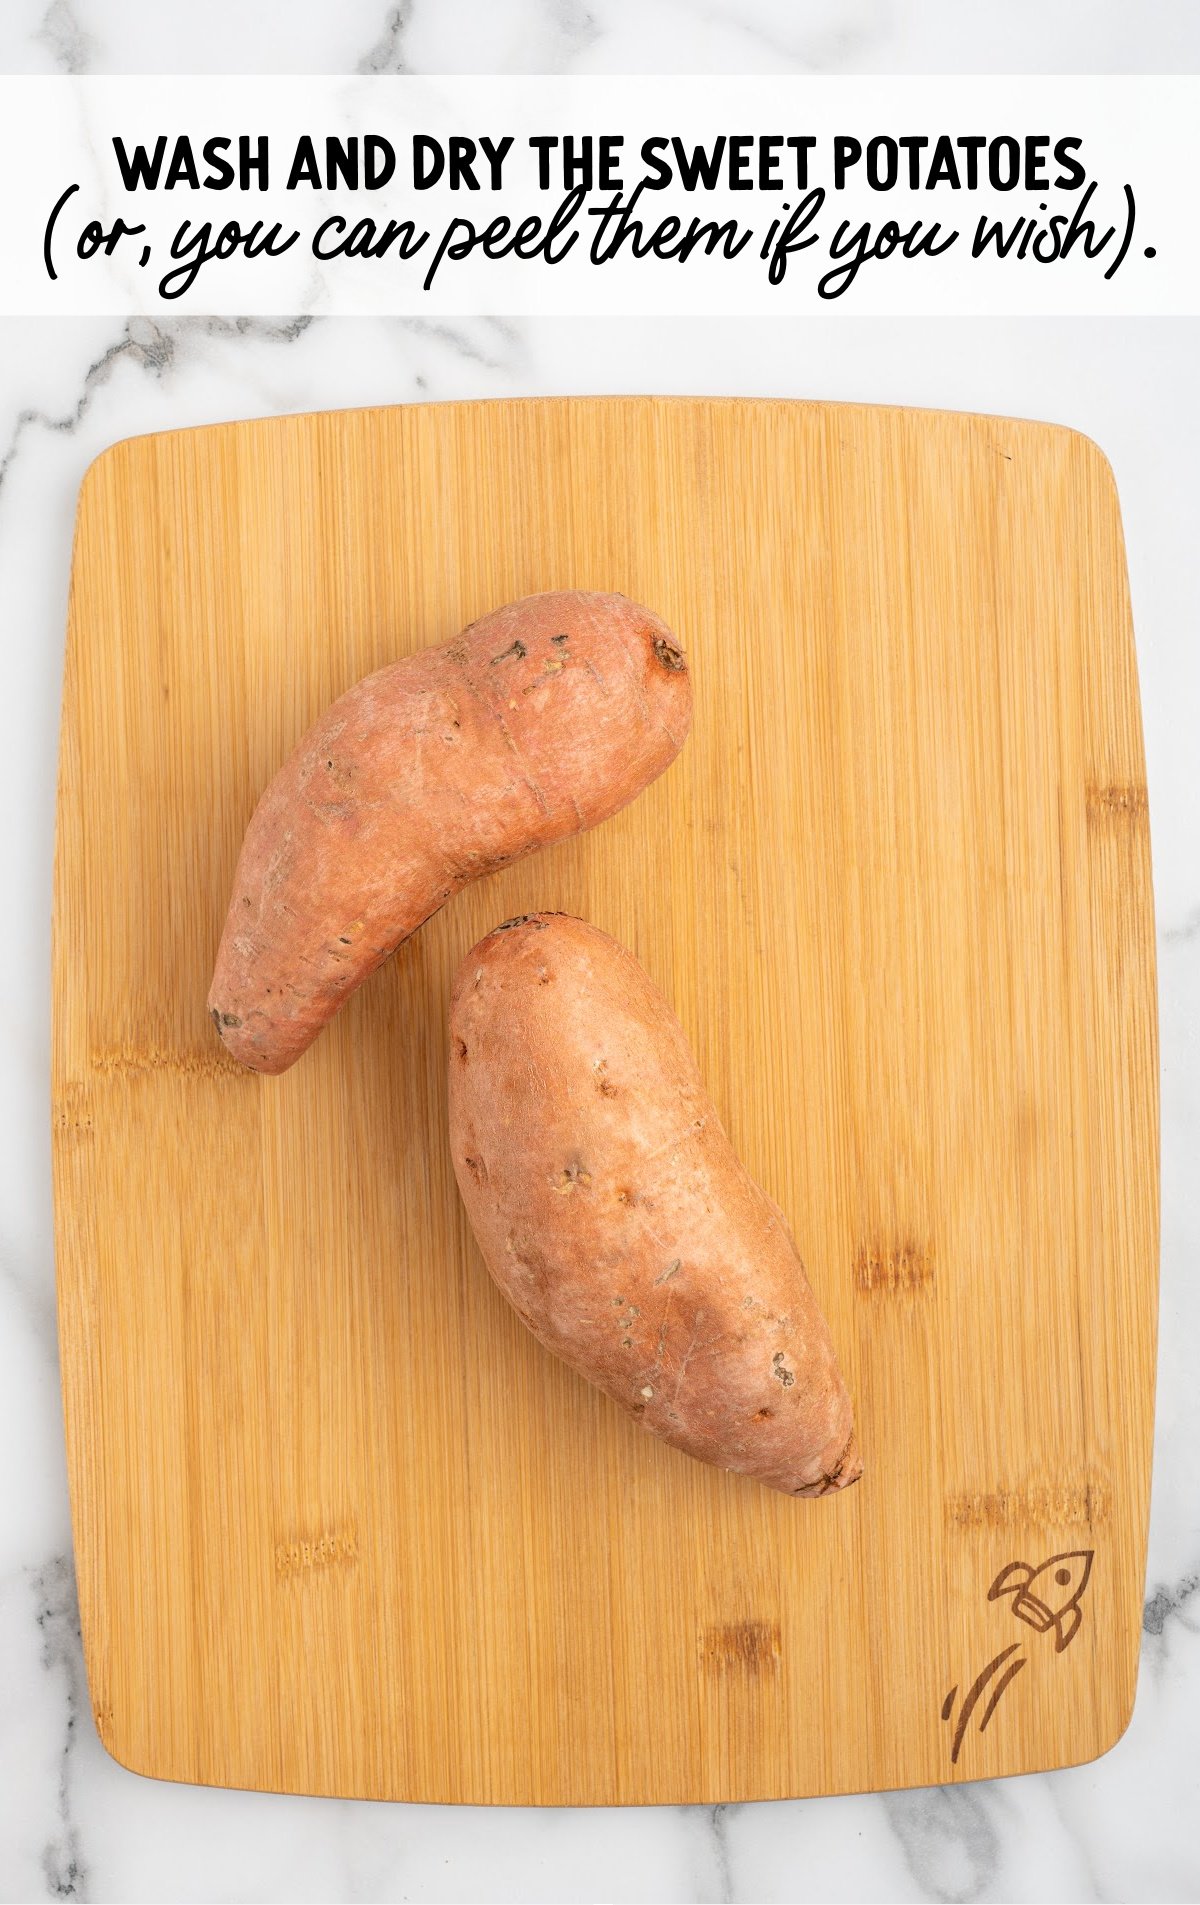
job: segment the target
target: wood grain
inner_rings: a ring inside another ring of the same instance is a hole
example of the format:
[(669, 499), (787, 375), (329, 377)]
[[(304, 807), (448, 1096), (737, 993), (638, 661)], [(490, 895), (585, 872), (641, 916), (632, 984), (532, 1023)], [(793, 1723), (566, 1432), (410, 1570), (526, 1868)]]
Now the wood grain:
[[(223, 426), (118, 443), (90, 469), (81, 494), (71, 594), (56, 862), (53, 1079), (60, 1328), (77, 1565), (91, 1696), (101, 1739), (124, 1765), (181, 1781), (433, 1801), (593, 1803), (714, 1801), (937, 1783), (1087, 1760), (1118, 1738), (1133, 1704), (1144, 1567), (1156, 1317), (1158, 1141), (1154, 946), (1143, 752), (1124, 555), (1113, 479), (1095, 445), (1065, 429), (986, 418), (798, 403), (596, 400), (418, 406)], [(630, 946), (676, 1005), (737, 1148), (791, 1220), (855, 1396), (867, 1475), (845, 1498), (798, 1504), (659, 1446), (534, 1343), (494, 1289), (467, 1234), (446, 1145), (445, 1019), (450, 975), (465, 948), (504, 916), (545, 906), (579, 912)], [(403, 948), (283, 1079), (245, 1074), (221, 1053), (203, 1007), (240, 837), (259, 792), (306, 725), (353, 680), (516, 595), (561, 586), (620, 590), (660, 611), (687, 644), (697, 690), (694, 736), (671, 772), (606, 827), (470, 888)], [(1076, 1632), (1041, 1575), (1017, 1619), (1016, 1589), (987, 1598), (1003, 1568), (1091, 1550)], [(967, 1690), (1015, 1642), (966, 1717)], [(1025, 1662), (980, 1726), (1000, 1674)]]

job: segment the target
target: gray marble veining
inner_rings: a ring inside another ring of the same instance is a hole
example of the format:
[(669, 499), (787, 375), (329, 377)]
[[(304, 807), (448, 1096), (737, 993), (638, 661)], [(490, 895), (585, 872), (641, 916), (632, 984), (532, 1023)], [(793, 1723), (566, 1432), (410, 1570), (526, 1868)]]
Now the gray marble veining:
[(1155, 1640), (1170, 1639), (1168, 1624), (1176, 1620), (1190, 1634), (1200, 1633), (1200, 1603), (1193, 1605), (1200, 1592), (1200, 1572), (1189, 1572), (1173, 1585), (1155, 1587), (1144, 1605), (1143, 1632)]
[(886, 1794), (884, 1804), (910, 1873), (923, 1894), (941, 1899), (966, 1900), (986, 1896), (996, 1875), (999, 1858), (999, 1834), (985, 1799), (985, 1788), (968, 1785)]
[(35, 36), (36, 43), (47, 48), (55, 69), (69, 75), (80, 75), (88, 72), (95, 52), (95, 41), (81, 24), (71, 0), (50, 0)]
[(32, 1574), (35, 1623), (41, 1635), (41, 1662), (52, 1684), (53, 1696), (62, 1702), (57, 1790), (41, 1861), (48, 1898), (87, 1899), (87, 1872), (72, 1811), (72, 1784), (81, 1713), (87, 1709), (87, 1694), (73, 1566), (70, 1554), (57, 1554)]
[(414, 0), (401, 0), (401, 4), (390, 6), (385, 14), (381, 31), (371, 46), (356, 63), (355, 71), (367, 75), (399, 75), (411, 70), (404, 57), (404, 35), (412, 14)]
[(0, 491), (27, 430), (38, 429), (60, 434), (73, 434), (85, 418), (96, 391), (106, 385), (116, 365), (127, 359), (152, 376), (160, 377), (174, 365), (180, 347), (190, 335), (209, 338), (251, 337), (273, 342), (293, 342), (315, 321), (311, 316), (303, 315), (279, 321), (257, 318), (192, 317), (160, 323), (144, 317), (129, 318), (117, 339), (108, 345), (85, 370), (79, 390), (70, 406), (57, 414), (33, 405), (19, 409), (0, 457)]

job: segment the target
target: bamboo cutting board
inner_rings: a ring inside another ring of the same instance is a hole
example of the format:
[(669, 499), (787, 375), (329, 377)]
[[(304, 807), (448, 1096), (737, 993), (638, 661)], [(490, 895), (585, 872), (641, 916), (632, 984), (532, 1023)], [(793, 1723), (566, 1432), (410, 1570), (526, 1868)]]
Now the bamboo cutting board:
[[(81, 1610), (95, 1723), (110, 1753), (144, 1774), (234, 1786), (433, 1801), (584, 1803), (723, 1801), (972, 1779), (1087, 1760), (1118, 1739), (1134, 1698), (1146, 1534), (1156, 1313), (1158, 1136), (1154, 947), (1143, 752), (1122, 536), (1110, 470), (1092, 443), (1064, 429), (997, 419), (816, 404), (631, 399), (413, 406), (223, 426), (120, 442), (91, 467), (80, 498), (70, 611), (56, 861), (53, 1096), (61, 1350)], [(446, 1144), (445, 1024), (450, 974), (470, 943), (508, 915), (545, 906), (582, 914), (630, 945), (676, 1005), (737, 1148), (791, 1220), (856, 1398), (866, 1477), (844, 1497), (798, 1503), (661, 1447), (536, 1344), (493, 1288), (467, 1233)], [(309, 722), (357, 677), (526, 592), (570, 586), (620, 590), (660, 611), (688, 646), (697, 696), (693, 737), (670, 772), (609, 825), (467, 889), (403, 948), (283, 1079), (249, 1075), (222, 1053), (204, 1003), (241, 835), (259, 792)]]

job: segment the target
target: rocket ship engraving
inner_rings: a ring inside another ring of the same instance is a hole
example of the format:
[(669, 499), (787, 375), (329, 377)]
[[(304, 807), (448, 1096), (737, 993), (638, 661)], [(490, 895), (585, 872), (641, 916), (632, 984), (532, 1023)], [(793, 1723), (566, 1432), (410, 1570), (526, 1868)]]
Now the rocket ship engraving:
[[(1055, 1653), (1061, 1653), (1074, 1638), (1083, 1619), (1080, 1604), (1090, 1576), (1094, 1551), (1090, 1549), (1058, 1553), (1037, 1567), (1021, 1560), (1007, 1564), (994, 1579), (988, 1591), (989, 1602), (1011, 1597), (1013, 1615), (1039, 1633), (1054, 1632)], [(969, 1722), (980, 1700), (986, 1695), (979, 1731), (986, 1730), (1001, 1697), (1029, 1661), (1019, 1642), (1013, 1641), (982, 1669), (964, 1696), (952, 1736), (951, 1761), (957, 1763)], [(959, 1690), (956, 1684), (949, 1691), (940, 1710), (943, 1722), (953, 1717)]]
[(1024, 1562), (1012, 1562), (998, 1574), (988, 1591), (989, 1601), (1012, 1595), (1014, 1615), (1039, 1632), (1054, 1631), (1056, 1652), (1062, 1652), (1078, 1632), (1082, 1617), (1079, 1603), (1089, 1580), (1093, 1556), (1093, 1550), (1080, 1550), (1055, 1555), (1036, 1569)]

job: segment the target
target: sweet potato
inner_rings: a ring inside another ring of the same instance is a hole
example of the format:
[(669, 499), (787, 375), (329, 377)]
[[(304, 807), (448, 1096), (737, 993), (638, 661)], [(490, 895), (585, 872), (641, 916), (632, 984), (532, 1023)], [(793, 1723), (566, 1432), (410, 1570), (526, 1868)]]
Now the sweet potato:
[(280, 1073), (293, 1063), (356, 987), (461, 886), (532, 851), (595, 825), (623, 807), (670, 764), (686, 738), (691, 719), (691, 683), (682, 649), (661, 619), (620, 595), (560, 591), (533, 596), (490, 613), (444, 646), (419, 652), (366, 678), (336, 701), (311, 729), (262, 795), (245, 835), (207, 1006), (218, 1031), (233, 1056), (260, 1072)]
[(506, 922), (473, 948), (456, 972), (450, 1010), (449, 1125), (454, 1167), (466, 1210), (491, 1275), (538, 1340), (611, 1396), (649, 1431), (700, 1459), (795, 1495), (816, 1496), (843, 1488), (861, 1475), (850, 1402), (828, 1331), (781, 1213), (738, 1160), (709, 1100), (685, 1036), (666, 1001), (631, 954), (600, 930), (567, 915), (537, 914)]

